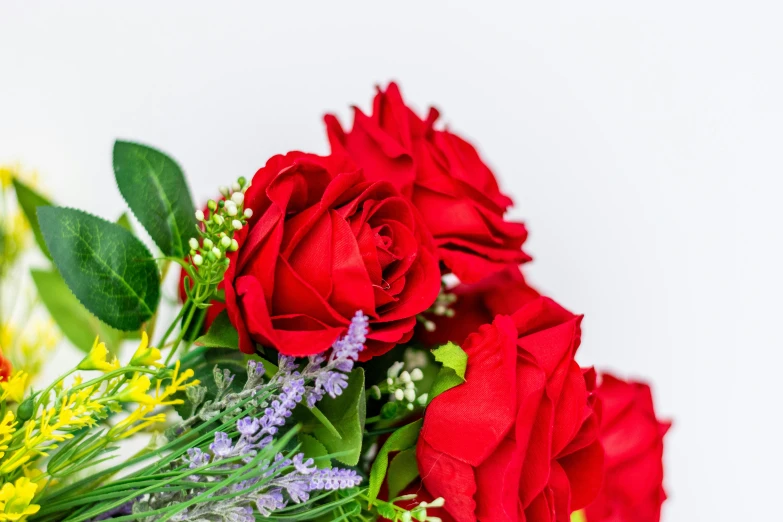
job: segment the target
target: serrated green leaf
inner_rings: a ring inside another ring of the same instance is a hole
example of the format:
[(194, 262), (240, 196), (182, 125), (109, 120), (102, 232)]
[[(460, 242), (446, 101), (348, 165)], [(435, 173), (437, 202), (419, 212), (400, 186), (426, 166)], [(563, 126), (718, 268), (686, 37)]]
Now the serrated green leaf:
[(112, 328), (102, 322), (82, 305), (70, 290), (60, 274), (54, 270), (43, 270), (33, 269), (31, 273), (37, 292), (52, 318), (66, 338), (77, 348), (86, 353), (90, 350), (96, 337), (100, 338), (112, 352), (117, 353), (123, 338), (123, 332)]
[(196, 222), (194, 214), (195, 210), (183, 172), (176, 162), (165, 154), (153, 148), (136, 143), (121, 141), (115, 141), (113, 153), (113, 163), (116, 182), (121, 193), (134, 215), (150, 235), (153, 240), (165, 255), (183, 258), (189, 250), (188, 241), (193, 235)]
[(215, 318), (207, 332), (195, 340), (196, 345), (212, 348), (229, 348), (238, 349), (239, 343), (239, 339), (238, 332), (231, 323), (226, 310), (224, 310)]
[(71, 291), (88, 310), (110, 326), (123, 331), (136, 331), (155, 313), (160, 297), (160, 285), (157, 265), (149, 251), (142, 242), (120, 226), (79, 210), (59, 207), (39, 207), (38, 212), (39, 223), (47, 246), (57, 267)]
[(303, 433), (299, 433), (298, 438), (301, 445), (300, 451), (304, 453), (306, 458), (313, 458), (316, 466), (324, 469), (331, 468), (329, 453), (325, 446), (313, 436)]
[(377, 455), (370, 472), (370, 481), (368, 491), (368, 497), (371, 504), (377, 497), (380, 491), (388, 470), (390, 453), (407, 450), (415, 447), (423, 422), (423, 418), (395, 430), (386, 441)]
[(52, 202), (18, 179), (14, 178), (13, 181), (14, 189), (19, 205), (28, 221), (34, 234), (36, 242), (46, 257), (51, 257), (45, 242), (38, 223), (37, 208), (44, 206), (51, 206)]
[[(359, 462), (361, 450), (366, 410), (366, 401), (364, 391), (364, 369), (358, 368), (351, 372), (348, 379), (348, 385), (341, 395), (333, 399), (329, 395), (318, 403), (319, 410), (337, 432), (337, 435), (320, 421), (312, 420), (312, 434), (329, 450), (330, 454), (340, 454), (334, 458), (347, 465), (354, 466)], [(306, 410), (311, 416), (313, 411)]]
[(465, 382), (465, 376), (468, 358), (467, 354), (456, 344), (450, 342), (432, 351), (436, 361), (441, 363), (442, 365), (429, 393), (429, 401), (446, 391)]
[(394, 498), (419, 476), (419, 472), (417, 464), (415, 448), (409, 448), (398, 453), (392, 460), (389, 466), (388, 475), (389, 498)]

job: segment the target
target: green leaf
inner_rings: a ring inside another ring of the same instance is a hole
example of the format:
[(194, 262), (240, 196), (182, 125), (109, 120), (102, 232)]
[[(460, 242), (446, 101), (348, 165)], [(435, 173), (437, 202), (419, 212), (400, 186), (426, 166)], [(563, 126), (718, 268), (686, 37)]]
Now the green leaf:
[(303, 433), (297, 434), (301, 446), (301, 450), (307, 458), (313, 458), (317, 467), (320, 468), (331, 468), (330, 458), (328, 457), (329, 453), (325, 446), (315, 438), (313, 436)]
[(432, 351), (437, 362), (441, 362), (442, 366), (429, 393), (429, 401), (446, 391), (465, 382), (465, 374), (467, 366), (468, 356), (459, 346), (451, 342), (450, 342)]
[(160, 151), (144, 145), (116, 140), (113, 152), (113, 163), (116, 182), (123, 197), (138, 220), (148, 232), (153, 240), (165, 255), (184, 258), (189, 250), (187, 242), (194, 235), (196, 222), (194, 214), (195, 209), (182, 171), (175, 161)]
[(393, 432), (386, 441), (377, 455), (370, 472), (370, 479), (368, 491), (368, 497), (371, 504), (377, 497), (380, 491), (389, 466), (389, 453), (407, 450), (415, 447), (423, 422), (423, 418), (412, 423), (404, 426)]
[[(309, 425), (312, 429), (312, 433), (327, 449), (332, 454), (336, 454), (335, 459), (347, 465), (352, 466), (358, 464), (361, 452), (363, 434), (366, 411), (366, 400), (364, 392), (365, 383), (363, 369), (359, 368), (352, 371), (348, 379), (348, 386), (341, 395), (333, 399), (328, 396), (319, 402), (318, 406), (321, 412), (337, 432), (337, 435), (320, 421), (314, 419)], [(305, 409), (309, 414), (313, 414), (312, 410)]]
[(132, 223), (130, 217), (127, 212), (123, 212), (117, 220), (116, 223), (121, 226), (125, 229), (132, 233), (133, 233), (133, 228)]
[(392, 460), (389, 466), (388, 473), (389, 498), (394, 498), (420, 475), (417, 464), (415, 448), (409, 448), (398, 453)]
[(37, 208), (43, 206), (51, 206), (52, 202), (16, 178), (13, 181), (14, 188), (19, 205), (28, 221), (34, 234), (35, 239), (41, 250), (47, 257), (52, 258), (44, 240), (38, 221)]
[(212, 348), (227, 348), (238, 349), (239, 343), (239, 338), (238, 333), (231, 323), (226, 310), (223, 310), (215, 319), (206, 333), (194, 341), (196, 345)]
[(123, 338), (123, 333), (106, 325), (85, 309), (68, 287), (60, 274), (54, 270), (43, 270), (33, 269), (31, 274), (39, 296), (55, 322), (65, 337), (77, 348), (85, 352), (90, 350), (96, 337), (100, 337), (112, 352), (117, 353)]
[(88, 310), (110, 326), (125, 331), (137, 330), (154, 315), (160, 298), (160, 285), (157, 264), (144, 244), (121, 226), (78, 210), (59, 207), (39, 207), (38, 214), (41, 230), (54, 262), (71, 291)]

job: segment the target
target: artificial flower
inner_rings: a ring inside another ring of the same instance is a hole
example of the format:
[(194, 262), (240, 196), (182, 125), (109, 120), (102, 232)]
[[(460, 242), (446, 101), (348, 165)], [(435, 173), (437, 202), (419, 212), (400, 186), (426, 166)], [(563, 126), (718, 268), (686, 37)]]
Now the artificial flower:
[(357, 309), (371, 318), (367, 349), (361, 354), (363, 361), (411, 339), (418, 314), (430, 306), (439, 292), (440, 274), (432, 240), (408, 201), (389, 182), (368, 182), (360, 171), (350, 170), (330, 158), (296, 152), (282, 156), (274, 156), (255, 175), (245, 195), (245, 205), (254, 212), (248, 224), (236, 233), (240, 250), (229, 254), (230, 263), (225, 278), (225, 300), (230, 320), (239, 331), (241, 351), (252, 354), (256, 343), (273, 347), (287, 355), (308, 355), (325, 351), (348, 325)]
[(363, 169), (369, 180), (391, 182), (412, 200), (435, 240), (441, 261), (464, 282), (476, 282), (493, 272), (531, 259), (520, 249), (528, 234), (523, 224), (506, 221), (503, 217), (512, 200), (500, 192), (496, 178), (472, 145), (452, 132), (434, 128), (439, 112), (431, 108), (426, 119), (422, 119), (405, 104), (396, 84), (391, 83), (385, 91), (379, 89), (374, 101), (373, 112), (369, 117), (356, 108), (352, 130), (345, 132), (333, 115), (325, 118), (333, 155), (347, 158)]
[(427, 318), (433, 322), (434, 328), (429, 331), (421, 326), (417, 329), (416, 337), (427, 346), (438, 346), (450, 341), (460, 345), (472, 333), (478, 330), (481, 325), (491, 323), (494, 317), (499, 314), (510, 315), (526, 304), (540, 297), (538, 291), (528, 285), (518, 266), (511, 266), (492, 274), (476, 283), (459, 285), (448, 291), (457, 299), (450, 306), (454, 312), (452, 316), (428, 314)]
[(140, 343), (137, 349), (134, 353), (129, 364), (131, 366), (151, 366), (160, 368), (164, 366), (160, 362), (162, 356), (160, 350), (154, 347), (149, 347), (149, 340), (146, 332), (142, 332), (142, 335)]
[(593, 500), (600, 486), (603, 469), (603, 453), (598, 437), (598, 412), (594, 393), (595, 373), (581, 369), (573, 358), (580, 341), (580, 317), (572, 314), (547, 298), (537, 298), (510, 316), (500, 315), (466, 339), (463, 348), (468, 356), (466, 382), (434, 398), (427, 410), (417, 446), (418, 467), (425, 487), (433, 496), (446, 498), (445, 509), (456, 522), (498, 522), (502, 521), (567, 522), (572, 511), (582, 508)]
[(11, 362), (5, 355), (2, 350), (2, 344), (0, 344), (0, 381), (5, 381), (9, 380), (13, 372), (13, 367)]
[(0, 401), (5, 400), (13, 402), (21, 402), (24, 396), (29, 375), (23, 371), (17, 371), (8, 379), (0, 382), (0, 389), (2, 389), (2, 394), (0, 394)]
[(649, 385), (637, 382), (627, 382), (605, 373), (596, 392), (602, 403), (601, 440), (605, 450), (605, 476), (601, 490), (595, 501), (586, 508), (584, 516), (587, 522), (659, 522), (662, 504), (666, 497), (662, 486), (663, 476), (663, 438), (670, 427), (670, 423), (657, 420)]
[(81, 370), (98, 370), (106, 372), (112, 371), (118, 369), (120, 366), (119, 361), (115, 358), (109, 363), (109, 353), (105, 343), (99, 341), (97, 336), (90, 351), (84, 359), (79, 364), (77, 368)]
[(0, 521), (17, 521), (34, 514), (40, 510), (40, 506), (31, 503), (38, 488), (36, 484), (32, 482), (26, 477), (20, 477), (13, 483), (5, 483), (0, 490)]

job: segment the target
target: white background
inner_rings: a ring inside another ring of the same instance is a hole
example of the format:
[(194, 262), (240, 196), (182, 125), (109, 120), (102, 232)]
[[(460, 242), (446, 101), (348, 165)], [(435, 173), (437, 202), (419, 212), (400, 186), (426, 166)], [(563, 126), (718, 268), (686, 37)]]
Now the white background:
[(652, 381), (660, 413), (676, 420), (667, 442), (667, 486), (671, 497), (663, 513), (666, 522), (771, 520), (778, 517), (781, 482), (780, 416), (781, 314), (781, 149), (783, 134), (780, 10), (775, 2), (672, 1), (618, 2), (538, 2), (539, 6), (493, 2), (258, 2), (252, 7), (234, 1), (211, 9), (201, 2), (70, 2), (62, 5), (4, 1), (0, 7), (0, 161), (16, 160), (39, 170), (55, 199), (115, 219), (124, 207), (113, 181), (110, 156), (114, 138), (141, 140), (170, 152), (185, 167), (199, 202), (214, 193), (217, 186), (240, 175), (251, 175), (271, 154), (296, 149), (327, 152), (320, 116), (327, 109), (347, 118), (350, 104), (369, 107), (375, 83), (398, 79), (408, 100), (420, 110), (435, 102), (452, 128), (476, 141), (517, 204), (513, 215), (526, 221), (532, 233), (526, 249), (537, 258), (527, 269), (532, 281), (570, 308), (586, 314), (581, 361)]

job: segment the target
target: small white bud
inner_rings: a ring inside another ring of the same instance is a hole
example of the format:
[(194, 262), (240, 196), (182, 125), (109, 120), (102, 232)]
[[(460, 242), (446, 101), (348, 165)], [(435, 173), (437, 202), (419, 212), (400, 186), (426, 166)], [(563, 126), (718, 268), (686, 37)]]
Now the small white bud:
[(224, 219), (221, 215), (217, 214), (214, 214), (212, 218), (215, 223), (220, 226), (221, 225), (224, 223)]
[(199, 248), (199, 244), (196, 238), (190, 238), (189, 241), (189, 245), (192, 250), (195, 250)]
[(418, 368), (414, 368), (410, 373), (411, 380), (414, 381), (419, 381), (423, 379), (423, 374), (422, 370)]
[(414, 404), (412, 403), (408, 403), (406, 406), (406, 408), (410, 411), (412, 411), (414, 408)]
[(377, 385), (373, 385), (370, 389), (370, 393), (369, 391), (370, 396), (374, 398), (375, 399), (380, 399), (382, 395), (380, 389)]
[(242, 188), (238, 182), (234, 182), (232, 186), (232, 190), (235, 192), (241, 191)]
[(197, 220), (201, 222), (204, 221), (205, 217), (204, 212), (200, 209), (195, 212), (195, 216)]
[(395, 361), (389, 368), (387, 372), (387, 376), (391, 378), (397, 378), (400, 372), (404, 366), (404, 363), (400, 361)]
[(232, 238), (230, 248), (229, 246), (230, 251), (234, 252), (238, 250), (239, 246), (237, 240)]
[(417, 398), (417, 401), (419, 405), (424, 406), (427, 404), (428, 399), (428, 395), (429, 394), (425, 393), (423, 394)]
[(436, 325), (433, 321), (427, 320), (424, 324), (424, 328), (429, 332), (434, 332), (436, 329)]
[(435, 315), (442, 316), (446, 314), (447, 308), (444, 304), (439, 304), (434, 307), (434, 311), (433, 311)]
[(232, 239), (227, 236), (222, 236), (221, 241), (220, 239), (220, 244), (223, 249), (228, 249), (231, 245)]
[(221, 250), (217, 247), (213, 247), (211, 251), (215, 256), (218, 259), (220, 259), (222, 254)]
[(253, 216), (253, 212), (252, 209), (248, 208), (247, 207), (244, 211), (244, 214), (245, 218), (249, 219)]
[(212, 241), (208, 238), (205, 238), (203, 241), (204, 248), (207, 249), (212, 249), (214, 245)]
[(401, 522), (412, 522), (412, 516), (410, 512), (411, 511), (403, 511), (405, 512), (401, 513), (401, 519), (400, 517)]
[(386, 381), (389, 386), (393, 385), (394, 383), (394, 381), (390, 376)]
[(232, 225), (233, 229), (238, 230), (242, 229), (242, 224), (238, 219), (237, 221), (236, 219), (232, 221)]
[(237, 215), (238, 211), (237, 207), (234, 205), (227, 205), (225, 206), (226, 212), (230, 217), (233, 217)]
[(412, 381), (408, 381), (410, 382), (405, 383), (405, 389), (407, 390), (411, 390), (415, 389), (415, 385)]
[(407, 383), (411, 382), (411, 376), (408, 371), (403, 371), (400, 375), (400, 379), (403, 383)]
[(219, 190), (220, 192), (224, 197), (228, 197), (230, 193), (229, 187), (225, 186), (221, 186)]
[(415, 391), (411, 389), (406, 389), (403, 394), (405, 399), (409, 402), (413, 402), (416, 398)]
[(194, 256), (193, 257), (193, 264), (198, 267), (199, 265), (200, 267), (203, 263), (203, 259), (201, 255), (197, 254)]
[(244, 194), (241, 192), (234, 192), (236, 193), (232, 194), (231, 199), (236, 205), (242, 205), (244, 201)]
[(394, 396), (395, 400), (400, 401), (402, 401), (404, 398), (404, 394), (403, 390), (399, 389), (397, 389), (396, 391), (395, 389)]
[(438, 508), (443, 507), (445, 503), (445, 501), (443, 497), (439, 497), (431, 502), (424, 502), (420, 503), (420, 506), (423, 507), (427, 508), (431, 507)]

